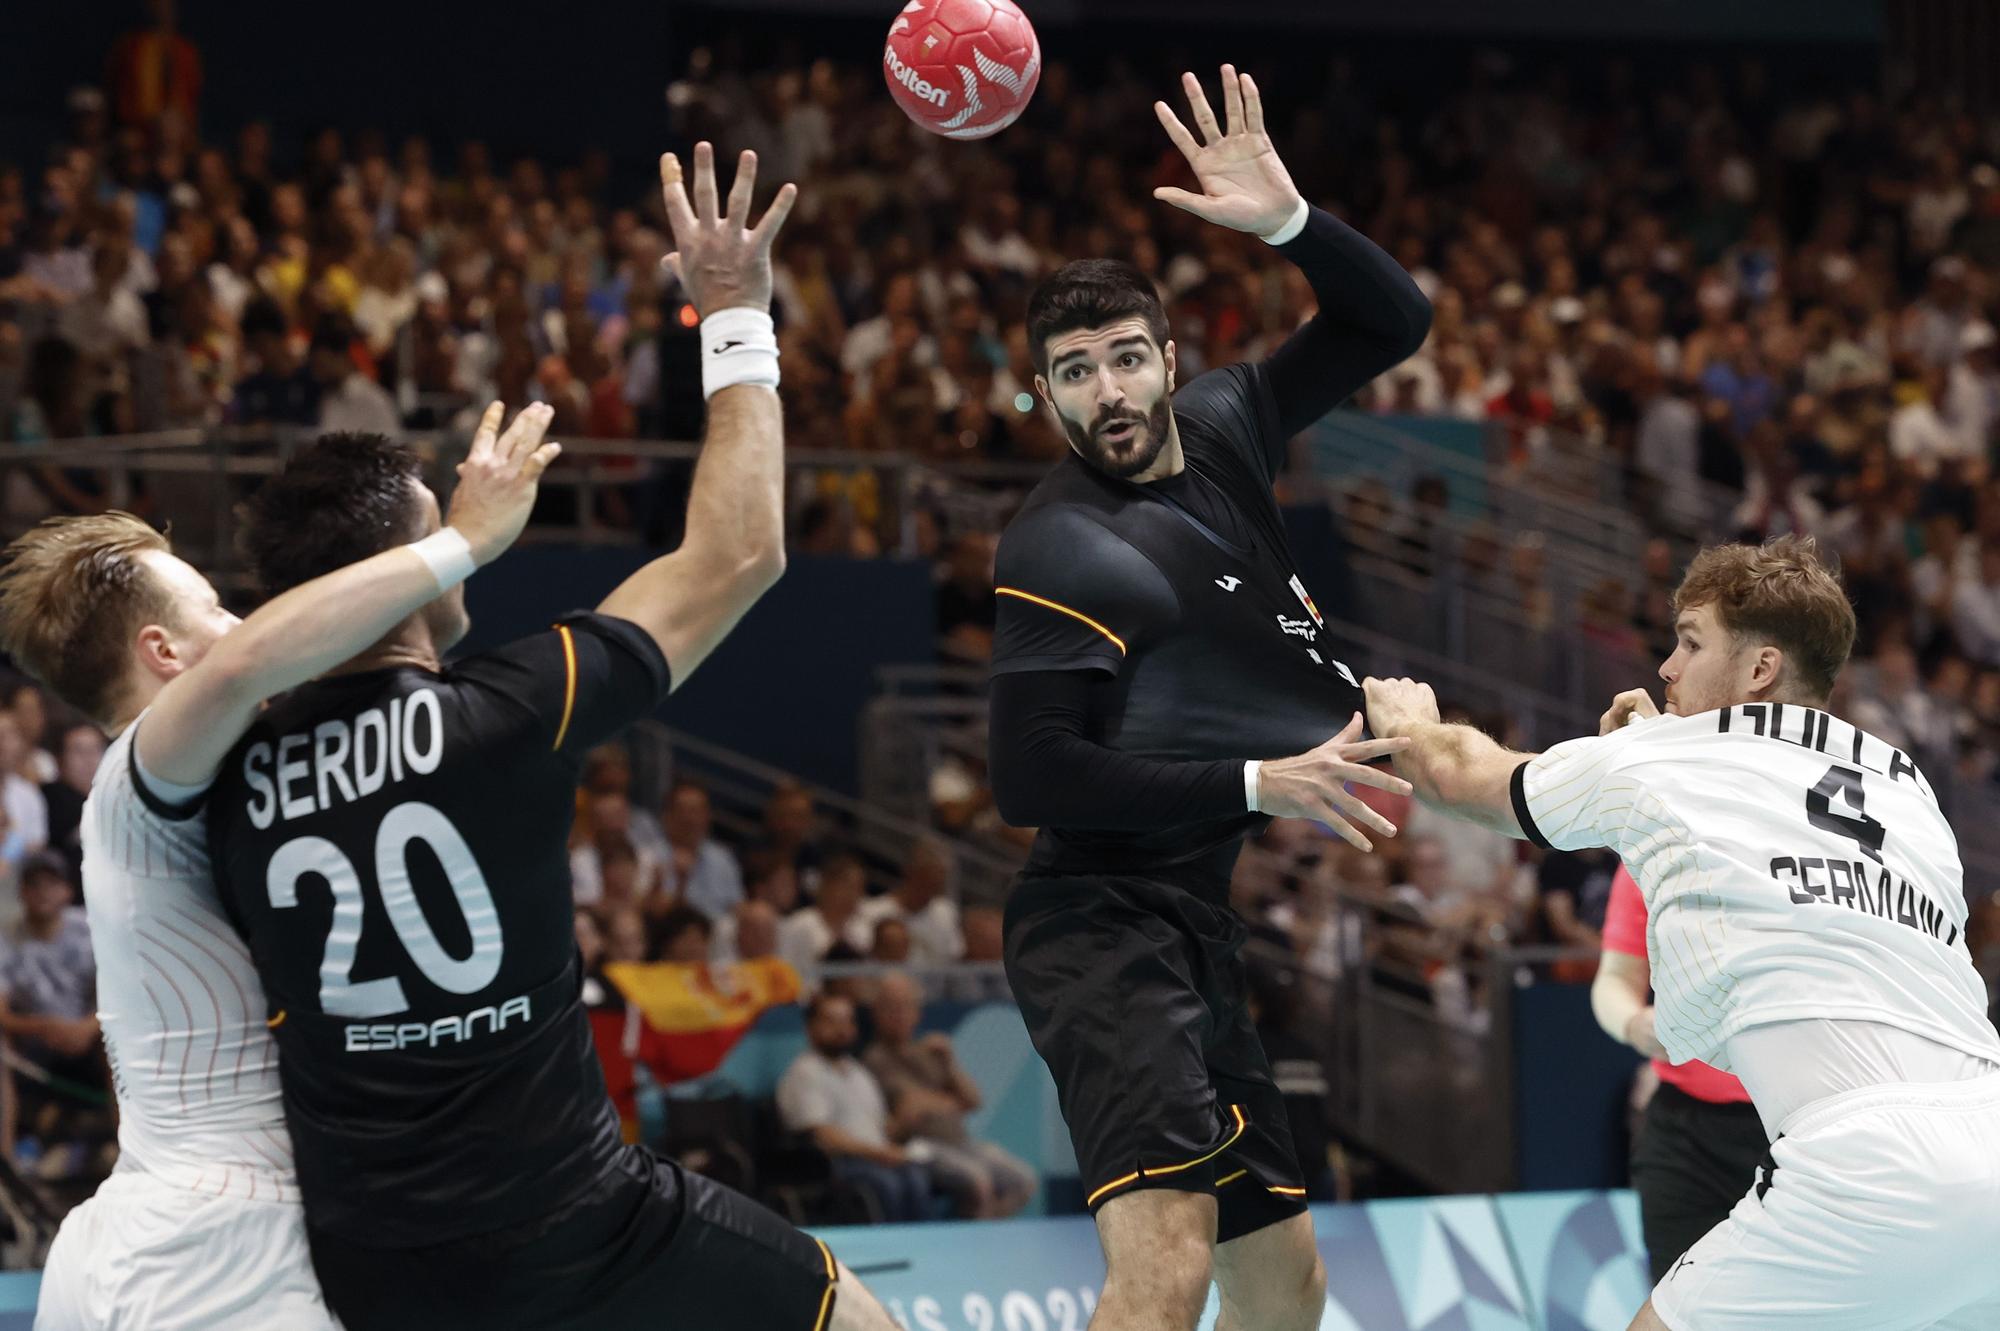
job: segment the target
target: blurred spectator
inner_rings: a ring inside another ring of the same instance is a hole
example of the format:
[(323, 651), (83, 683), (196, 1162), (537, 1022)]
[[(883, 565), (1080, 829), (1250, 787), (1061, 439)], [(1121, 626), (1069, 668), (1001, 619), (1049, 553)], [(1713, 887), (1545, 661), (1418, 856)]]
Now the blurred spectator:
[(811, 975), (825, 959), (858, 959), (873, 943), (858, 920), (866, 883), (864, 868), (858, 858), (846, 851), (835, 851), (824, 859), (818, 897), (784, 919), (779, 929), (778, 954), (803, 975)]
[(929, 1173), (906, 1150), (890, 1141), (890, 1113), (880, 1084), (855, 1056), (858, 1037), (854, 1006), (847, 998), (823, 994), (814, 998), (806, 1007), (807, 1048), (800, 1053), (782, 1077), (775, 1098), (786, 1129), (807, 1136), (830, 1159), (835, 1177), (862, 1187), (873, 1197), (884, 1221), (911, 1222), (929, 1218), (931, 1189)]
[(909, 931), (911, 964), (919, 966), (941, 966), (957, 959), (964, 950), (958, 908), (948, 895), (952, 871), (950, 846), (934, 838), (919, 841), (910, 852), (897, 885), (890, 893), (868, 899), (856, 911), (855, 926), (861, 937), (872, 938), (880, 922), (893, 919), (903, 923)]
[(1915, 651), (1898, 637), (1885, 639), (1874, 657), (1849, 672), (1851, 699), (1844, 717), (1857, 727), (1910, 755), (1924, 770), (1936, 770), (1947, 763), (1956, 745), (1949, 713), (1932, 699), (1921, 678)]
[(906, 965), (911, 959), (911, 936), (909, 927), (900, 919), (890, 917), (879, 920), (869, 934), (871, 940), (867, 955), (868, 961), (886, 965)]
[(48, 806), (39, 786), (21, 773), (29, 760), (30, 750), (19, 720), (11, 711), (0, 711), (0, 809), (4, 810), (7, 822), (6, 832), (14, 846), (12, 854), (17, 864), (21, 856), (35, 853), (47, 845), (49, 837)]
[(964, 534), (951, 543), (950, 557), (936, 595), (937, 627), (942, 651), (947, 660), (977, 664), (990, 660), (997, 607), (994, 586), (994, 557), (998, 545), (992, 533), (979, 532)]
[(809, 791), (794, 783), (783, 783), (775, 789), (767, 801), (764, 812), (765, 843), (760, 849), (772, 852), (796, 870), (798, 890), (809, 901), (818, 891), (821, 854), (814, 801)]
[(20, 774), (38, 785), (45, 785), (58, 779), (59, 771), (56, 756), (44, 747), (48, 737), (48, 718), (43, 690), (31, 683), (20, 683), (7, 693), (6, 709), (15, 717), (28, 750)]
[(604, 936), (605, 960), (611, 962), (641, 962), (651, 960), (649, 945), (649, 932), (644, 914), (635, 904), (604, 909), (597, 912)]
[(1980, 545), (1975, 573), (1959, 578), (1952, 596), (1952, 624), (1959, 645), (1975, 662), (1988, 667), (2000, 666), (2000, 540), (1988, 539)]
[(105, 748), (103, 733), (90, 723), (78, 722), (60, 732), (56, 778), (41, 787), (47, 811), (49, 846), (63, 855), (70, 865), (72, 881), (81, 882), (82, 851), (80, 833), (82, 811)]
[[(96, 969), (84, 912), (74, 905), (68, 866), (60, 856), (46, 853), (31, 858), (20, 870), (21, 921), (7, 936), (0, 958), (0, 1027), (14, 1053), (50, 1076), (91, 1091), (108, 1092), (109, 1082), (95, 1010)], [(33, 1137), (44, 1147), (53, 1147), (75, 1105), (62, 1089), (10, 1070), (6, 1080), (8, 1096), (0, 1117), (0, 1148), (14, 1154), (23, 1138)], [(81, 1159), (70, 1159), (55, 1171), (67, 1174), (81, 1168)]]
[(1000, 965), (1004, 960), (1004, 913), (998, 906), (976, 905), (967, 907), (962, 913), (962, 950), (959, 960), (966, 964), (945, 974), (940, 985), (940, 996), (950, 1001), (967, 1004), (1012, 1003), (1012, 994)]
[(168, 118), (183, 128), (192, 128), (197, 122), (203, 70), (199, 53), (193, 42), (177, 30), (174, 0), (147, 0), (149, 26), (129, 31), (118, 39), (109, 62), (109, 81), (116, 121), (123, 126), (151, 127)]
[(712, 820), (709, 795), (704, 788), (689, 781), (676, 782), (666, 799), (662, 820), (669, 849), (662, 885), (663, 892), (704, 912), (711, 920), (720, 920), (745, 898), (742, 876), (734, 856), (710, 835)]
[(402, 421), (391, 397), (377, 382), (364, 374), (355, 363), (352, 355), (353, 337), (343, 322), (329, 321), (313, 333), (308, 369), (318, 390), (319, 412), (316, 426), (322, 432), (376, 433), (399, 439), (402, 433)]
[(654, 945), (651, 950), (654, 959), (664, 962), (698, 964), (710, 961), (713, 927), (708, 916), (693, 906), (675, 906), (657, 919), (653, 928)]
[(710, 948), (710, 961), (719, 966), (776, 955), (781, 917), (772, 906), (761, 900), (751, 899), (739, 903), (729, 914), (714, 922)]
[(957, 1058), (949, 1036), (939, 1031), (917, 1036), (923, 1003), (919, 988), (908, 975), (892, 974), (880, 979), (873, 1004), (874, 1036), (863, 1060), (881, 1087), (890, 1110), (890, 1136), (903, 1143), (924, 1142), (925, 1164), (936, 1187), (952, 1199), (956, 1216), (968, 1219), (1002, 1218), (1018, 1213), (1034, 1195), (1038, 1181), (1032, 1169), (996, 1145), (972, 1139), (966, 1119), (983, 1105), (983, 1095)]
[(665, 868), (656, 857), (640, 851), (631, 835), (635, 816), (627, 796), (622, 792), (610, 791), (586, 796), (584, 818), (578, 820), (577, 831), (585, 836), (584, 842), (573, 849), (570, 856), (574, 899), (579, 905), (593, 905), (605, 896), (605, 862), (608, 854), (631, 855), (633, 865), (632, 900), (643, 900), (657, 889)]

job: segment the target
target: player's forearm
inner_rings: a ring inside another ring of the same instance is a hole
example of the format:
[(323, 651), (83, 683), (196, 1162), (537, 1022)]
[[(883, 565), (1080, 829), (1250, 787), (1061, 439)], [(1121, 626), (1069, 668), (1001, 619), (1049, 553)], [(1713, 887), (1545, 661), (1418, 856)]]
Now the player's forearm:
[(1593, 1015), (1602, 1030), (1614, 1040), (1623, 1044), (1632, 1019), (1647, 1006), (1647, 995), (1642, 988), (1636, 988), (1628, 978), (1602, 966), (1593, 982), (1590, 996)]
[(1020, 828), (1049, 826), (1096, 830), (1151, 831), (1248, 813), (1242, 761), (1178, 761), (1147, 758), (1114, 750), (1086, 737), (1088, 680), (1078, 671), (1005, 673), (994, 680), (991, 703), (989, 770), (995, 805), (1004, 821)]
[(1447, 813), (1517, 838), (1523, 835), (1513, 813), (1508, 781), (1523, 756), (1509, 751), (1473, 726), (1425, 721), (1394, 733), (1407, 735), (1413, 743), (1393, 759), (1397, 773), (1412, 783), (1414, 797)]
[(1380, 247), (1323, 210), (1312, 209), (1302, 235), (1277, 248), (1303, 272), (1317, 299), (1317, 314), (1270, 357), (1268, 373), (1282, 428), (1288, 436), (1320, 417), (1376, 377), (1420, 349), (1431, 325), (1432, 306), (1408, 274)]
[(718, 390), (708, 401), (708, 423), (689, 498), (684, 550), (698, 554), (725, 576), (740, 571), (766, 574), (773, 582), (784, 561), (783, 510), (784, 467), (782, 411), (776, 390), (759, 385), (739, 384)]
[(1407, 272), (1388, 253), (1364, 235), (1323, 209), (1311, 208), (1301, 235), (1276, 248), (1304, 274), (1319, 304), (1317, 317), (1346, 327), (1376, 334), (1385, 342), (1406, 348), (1404, 356), (1417, 349), (1427, 335), (1432, 317), (1432, 305)]
[(409, 546), (401, 546), (296, 587), (271, 600), (218, 642), (201, 662), (172, 681), (159, 695), (137, 737), (142, 765), (162, 781), (189, 786), (206, 783), (266, 699), (297, 686), (354, 657), (379, 640), (404, 619), (441, 594), (439, 579), (429, 563)]

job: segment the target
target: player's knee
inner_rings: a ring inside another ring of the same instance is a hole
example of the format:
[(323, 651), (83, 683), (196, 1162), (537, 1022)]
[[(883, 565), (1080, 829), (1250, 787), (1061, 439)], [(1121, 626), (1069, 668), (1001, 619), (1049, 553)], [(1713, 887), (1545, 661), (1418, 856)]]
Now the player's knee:
[(1146, 1301), (1154, 1304), (1176, 1324), (1193, 1325), (1205, 1305), (1212, 1276), (1213, 1247), (1207, 1236), (1191, 1232), (1167, 1232), (1145, 1250), (1126, 1254), (1113, 1254), (1107, 1265), (1107, 1285), (1116, 1282), (1131, 1291), (1143, 1291)]

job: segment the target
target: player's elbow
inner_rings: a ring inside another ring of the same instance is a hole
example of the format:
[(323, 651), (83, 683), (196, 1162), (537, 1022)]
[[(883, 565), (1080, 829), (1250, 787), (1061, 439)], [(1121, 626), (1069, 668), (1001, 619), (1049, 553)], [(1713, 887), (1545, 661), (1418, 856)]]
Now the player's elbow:
[(1411, 280), (1397, 303), (1400, 325), (1392, 348), (1397, 364), (1421, 350), (1429, 335), (1434, 319), (1433, 305)]
[(760, 597), (778, 582), (786, 570), (787, 560), (782, 539), (764, 543), (746, 551), (737, 562), (731, 575), (731, 584), (753, 599)]

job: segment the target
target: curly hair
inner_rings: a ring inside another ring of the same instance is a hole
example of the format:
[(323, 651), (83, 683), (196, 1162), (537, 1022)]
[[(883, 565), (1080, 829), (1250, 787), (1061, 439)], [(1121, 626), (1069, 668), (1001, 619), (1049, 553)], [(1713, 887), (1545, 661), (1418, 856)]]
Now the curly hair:
[(1675, 614), (1704, 605), (1714, 605), (1721, 625), (1734, 636), (1770, 644), (1781, 651), (1801, 690), (1819, 701), (1830, 696), (1837, 675), (1852, 654), (1858, 622), (1834, 569), (1820, 557), (1814, 538), (1789, 534), (1758, 545), (1730, 544), (1703, 549), (1690, 564), (1673, 600)]
[(415, 451), (378, 434), (341, 432), (322, 436), (293, 458), (240, 509), (243, 550), (263, 590), (272, 596), (421, 536), (420, 463)]

